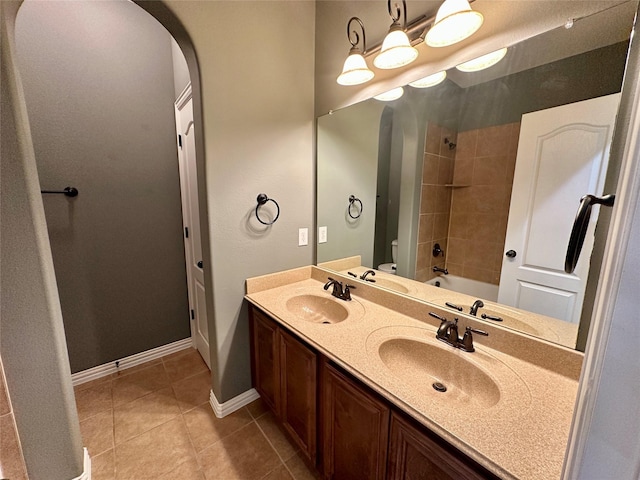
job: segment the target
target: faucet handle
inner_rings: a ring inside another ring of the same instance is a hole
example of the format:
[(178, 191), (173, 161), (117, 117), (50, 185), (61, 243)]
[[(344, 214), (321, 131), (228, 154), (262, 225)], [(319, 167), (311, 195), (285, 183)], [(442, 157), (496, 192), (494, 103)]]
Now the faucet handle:
[(472, 327), (467, 326), (465, 330), (465, 333), (475, 333), (484, 336), (489, 336), (488, 332), (481, 330), (472, 328)]
[(465, 333), (459, 347), (463, 350), (467, 352), (471, 352), (475, 351), (473, 344), (473, 340), (472, 333), (474, 333), (485, 336), (490, 335), (486, 331), (475, 329), (471, 327), (467, 326), (465, 330)]
[(344, 286), (343, 295), (343, 299), (348, 301), (351, 300), (351, 294), (350, 289), (356, 289), (356, 287), (352, 285), (347, 284)]

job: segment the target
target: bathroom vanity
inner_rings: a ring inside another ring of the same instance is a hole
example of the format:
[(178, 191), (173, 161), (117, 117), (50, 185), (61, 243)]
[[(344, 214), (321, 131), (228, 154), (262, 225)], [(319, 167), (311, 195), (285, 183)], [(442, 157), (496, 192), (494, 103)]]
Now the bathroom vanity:
[[(306, 267), (247, 280), (247, 299), (250, 303), (253, 385), (310, 462), (326, 478), (346, 478), (559, 479), (571, 421), (583, 354), (493, 325), (486, 325), (469, 318), (460, 319), (460, 333), (468, 326), (486, 330), (489, 336), (474, 336), (475, 352), (466, 352), (436, 340), (436, 332), (442, 321), (429, 314), (453, 320), (451, 312), (433, 304), (406, 297), (355, 279), (315, 267)], [(353, 285), (351, 302), (339, 299), (323, 288), (330, 278)]]

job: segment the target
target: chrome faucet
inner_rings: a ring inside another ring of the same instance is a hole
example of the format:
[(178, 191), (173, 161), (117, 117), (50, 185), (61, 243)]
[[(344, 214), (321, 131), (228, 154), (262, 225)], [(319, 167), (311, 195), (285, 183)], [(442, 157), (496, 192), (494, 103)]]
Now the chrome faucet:
[(375, 282), (375, 280), (366, 278), (368, 275), (375, 276), (376, 274), (376, 272), (375, 271), (370, 269), (363, 273), (360, 278), (362, 280), (371, 282)]
[(343, 283), (336, 280), (328, 276), (328, 282), (323, 286), (324, 290), (328, 290), (329, 286), (333, 286), (333, 289), (331, 295), (339, 299), (347, 301), (351, 301), (351, 294), (350, 289), (355, 289), (356, 287), (348, 284), (344, 285), (344, 291), (343, 288)]
[(470, 308), (470, 314), (474, 316), (477, 316), (477, 313), (478, 309), (484, 307), (484, 305), (483, 301), (478, 299), (479, 300), (476, 300)]
[(472, 333), (474, 333), (485, 336), (489, 336), (487, 332), (467, 326), (463, 337), (459, 338), (458, 325), (458, 317), (451, 321), (430, 311), (429, 315), (440, 320), (441, 322), (436, 334), (437, 339), (462, 350), (468, 352), (476, 351), (473, 345), (473, 340)]
[(435, 273), (443, 273), (444, 275), (448, 275), (448, 269), (444, 268), (444, 269), (437, 266), (433, 266), (432, 271)]

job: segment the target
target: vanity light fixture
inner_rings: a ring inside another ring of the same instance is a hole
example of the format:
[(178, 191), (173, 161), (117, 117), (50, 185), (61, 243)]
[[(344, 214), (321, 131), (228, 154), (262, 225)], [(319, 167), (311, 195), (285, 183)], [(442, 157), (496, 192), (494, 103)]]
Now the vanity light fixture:
[[(408, 37), (405, 31), (407, 14), (406, 1), (402, 0), (403, 10), (402, 16), (398, 4), (394, 5), (396, 13), (392, 13), (391, 0), (388, 0), (388, 11), (392, 21), (390, 28), (388, 33), (383, 41), (380, 53), (374, 58), (374, 64), (377, 68), (384, 69), (392, 69), (401, 67), (409, 64), (415, 60), (418, 56), (418, 51), (412, 46)], [(401, 16), (403, 25), (399, 23)]]
[[(374, 72), (369, 69), (363, 56), (363, 53), (366, 52), (366, 39), (364, 26), (362, 21), (357, 17), (352, 17), (347, 24), (347, 36), (352, 47), (346, 60), (345, 60), (342, 72), (337, 79), (337, 83), (341, 85), (356, 85), (365, 83), (374, 77)], [(360, 25), (362, 32), (362, 49), (359, 48), (360, 37), (357, 31), (351, 31), (351, 24), (354, 20)]]
[(486, 69), (496, 64), (503, 59), (507, 52), (507, 48), (503, 48), (458, 65), (455, 68), (463, 72), (474, 72)]
[(441, 71), (436, 73), (420, 79), (409, 83), (409, 85), (415, 88), (426, 88), (438, 85), (439, 84), (444, 81), (447, 75), (445, 71)]
[(403, 87), (398, 87), (383, 93), (373, 97), (376, 99), (382, 101), (391, 101), (395, 100), (399, 98), (403, 95), (404, 91)]
[(425, 39), (427, 44), (432, 47), (445, 47), (459, 42), (467, 38), (473, 34), (482, 26), (484, 18), (481, 13), (473, 10), (467, 0), (445, 0), (438, 10), (434, 24), (428, 32)]

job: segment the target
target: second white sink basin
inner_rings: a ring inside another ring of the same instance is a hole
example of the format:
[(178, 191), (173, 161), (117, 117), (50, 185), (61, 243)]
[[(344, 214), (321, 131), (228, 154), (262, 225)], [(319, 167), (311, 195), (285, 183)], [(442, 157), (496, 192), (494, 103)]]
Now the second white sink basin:
[(324, 297), (312, 294), (302, 294), (290, 298), (286, 303), (286, 307), (290, 312), (307, 321), (315, 323), (326, 324), (334, 324), (344, 321), (349, 315), (349, 311), (335, 300), (329, 297)]

